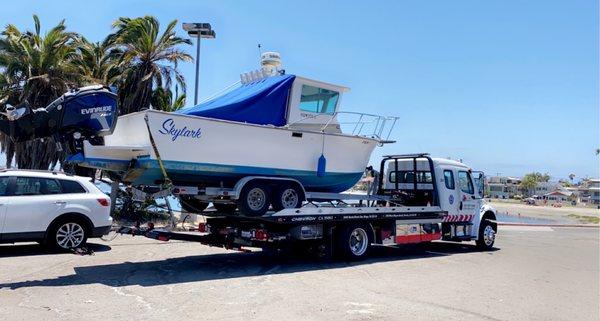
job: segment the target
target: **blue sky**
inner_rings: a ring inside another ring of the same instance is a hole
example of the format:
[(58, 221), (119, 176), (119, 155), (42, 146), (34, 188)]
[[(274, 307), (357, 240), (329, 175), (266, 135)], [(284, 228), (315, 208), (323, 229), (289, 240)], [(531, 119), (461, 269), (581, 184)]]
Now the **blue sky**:
[[(32, 13), (40, 15), (43, 30), (65, 18), (68, 27), (94, 41), (102, 40), (111, 30), (110, 23), (120, 16), (154, 15), (165, 25), (174, 18), (184, 22), (210, 22), (217, 33), (217, 39), (203, 42), (201, 58), (200, 95), (202, 99), (238, 80), (239, 73), (258, 68), (258, 42), (266, 49), (282, 53), (285, 69), (291, 73), (347, 86), (353, 89), (343, 98), (343, 109), (400, 116), (401, 120), (392, 136), (398, 142), (378, 150), (373, 159), (383, 154), (426, 151), (438, 156), (462, 159), (467, 163), (490, 174), (519, 175), (532, 171), (549, 172), (555, 180), (574, 172), (578, 177), (599, 176), (599, 158), (594, 152), (600, 145), (598, 22), (598, 5), (595, 1), (345, 1), (22, 1), (3, 2), (0, 18), (1, 24), (12, 23), (21, 28), (33, 28)], [(179, 66), (189, 83), (188, 96), (193, 97), (194, 65), (189, 63)], [(194, 46), (186, 49), (194, 55)]]

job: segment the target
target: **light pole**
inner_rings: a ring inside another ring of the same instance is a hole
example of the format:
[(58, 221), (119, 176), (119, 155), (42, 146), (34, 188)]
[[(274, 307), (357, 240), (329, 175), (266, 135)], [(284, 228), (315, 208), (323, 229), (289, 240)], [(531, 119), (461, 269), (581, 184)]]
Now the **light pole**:
[(183, 23), (182, 25), (183, 29), (187, 32), (189, 36), (197, 38), (196, 62), (195, 77), (195, 86), (194, 105), (197, 105), (198, 101), (199, 75), (200, 48), (201, 38), (214, 39), (216, 36), (215, 31), (211, 27), (210, 23)]

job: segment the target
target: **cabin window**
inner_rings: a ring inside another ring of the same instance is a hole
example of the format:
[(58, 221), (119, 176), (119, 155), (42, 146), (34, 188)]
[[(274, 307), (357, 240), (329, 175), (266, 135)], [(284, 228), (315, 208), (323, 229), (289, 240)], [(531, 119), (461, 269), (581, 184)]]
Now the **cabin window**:
[(459, 170), (458, 175), (459, 186), (461, 190), (462, 191), (469, 194), (474, 194), (474, 189), (470, 174), (468, 172), (464, 171), (460, 171)]
[(303, 85), (301, 91), (300, 106), (300, 110), (307, 112), (316, 113), (333, 114), (335, 110), (339, 96), (338, 92), (316, 87), (307, 85)]
[[(398, 183), (414, 183), (415, 172), (411, 171), (391, 171), (389, 174), (389, 180), (391, 183), (395, 183), (398, 176)], [(428, 172), (416, 172), (417, 178), (417, 183), (432, 183), (432, 179), (431, 172), (427, 171)]]
[(444, 177), (445, 185), (447, 189), (453, 190), (455, 189), (455, 185), (454, 181), (453, 172), (450, 170), (444, 170)]

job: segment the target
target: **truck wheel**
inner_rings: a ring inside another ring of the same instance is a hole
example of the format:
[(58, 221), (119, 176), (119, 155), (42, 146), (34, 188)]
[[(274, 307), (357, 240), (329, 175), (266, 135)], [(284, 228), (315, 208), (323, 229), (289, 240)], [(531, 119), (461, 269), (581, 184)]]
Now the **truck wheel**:
[(342, 256), (349, 259), (361, 259), (367, 256), (371, 246), (371, 240), (369, 228), (363, 225), (349, 225), (351, 226), (344, 227), (337, 237), (336, 244), (337, 242), (337, 249)]
[(285, 185), (279, 188), (275, 191), (272, 203), (273, 209), (276, 211), (278, 211), (289, 208), (300, 208), (304, 200), (304, 196), (302, 191), (296, 185), (288, 184), (290, 185)]
[(45, 244), (46, 245), (55, 250), (59, 250), (63, 251), (82, 246), (86, 243), (88, 235), (86, 224), (84, 224), (78, 220), (72, 219), (65, 219), (67, 220), (62, 220), (55, 223), (50, 227), (46, 235)]
[(259, 182), (253, 182), (251, 181), (245, 185), (242, 189), (238, 199), (238, 207), (242, 214), (242, 215), (250, 217), (262, 216), (268, 211), (270, 204), (270, 190), (266, 185)]
[(496, 234), (496, 230), (491, 222), (487, 220), (483, 220), (480, 225), (479, 232), (478, 240), (476, 242), (477, 247), (481, 250), (488, 250), (492, 249), (495, 241)]
[(218, 211), (216, 212), (227, 214), (234, 214), (237, 208), (237, 204), (216, 203), (215, 203), (213, 203), (214, 208)]
[(200, 213), (204, 211), (208, 206), (208, 203), (194, 198), (184, 198), (180, 197), (179, 199), (181, 206), (181, 208), (187, 212), (194, 213)]

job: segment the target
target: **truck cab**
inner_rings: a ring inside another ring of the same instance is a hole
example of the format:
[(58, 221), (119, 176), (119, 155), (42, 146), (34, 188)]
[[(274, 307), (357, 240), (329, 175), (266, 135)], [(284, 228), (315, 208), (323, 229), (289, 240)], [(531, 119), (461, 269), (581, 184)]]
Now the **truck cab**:
[(484, 176), (483, 172), (473, 171), (469, 166), (457, 161), (440, 158), (433, 158), (426, 154), (411, 154), (407, 155), (395, 155), (385, 156), (381, 163), (380, 173), (382, 173), (378, 194), (389, 198), (390, 206), (438, 206), (446, 213), (442, 222), (442, 238), (446, 240), (474, 240), (480, 245), (487, 247), (493, 244), (497, 230), (496, 217), (496, 210), (485, 202), (483, 196), (483, 186)]

